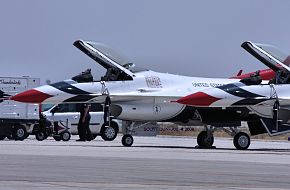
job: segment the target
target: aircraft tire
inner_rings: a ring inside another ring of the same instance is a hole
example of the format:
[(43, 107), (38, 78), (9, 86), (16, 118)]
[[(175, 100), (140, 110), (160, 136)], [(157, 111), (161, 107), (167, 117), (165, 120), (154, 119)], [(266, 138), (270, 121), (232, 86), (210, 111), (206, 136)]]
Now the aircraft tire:
[(35, 134), (35, 138), (39, 141), (43, 141), (44, 140), (48, 138), (46, 137), (48, 137), (46, 133), (41, 131), (42, 132), (39, 132)]
[(250, 138), (248, 134), (243, 132), (238, 132), (240, 133), (237, 133), (234, 137), (233, 141), (234, 145), (237, 148), (235, 149), (241, 150), (245, 150), (249, 147), (251, 142), (250, 143)]
[(60, 141), (61, 139), (62, 138), (58, 135), (54, 136), (53, 137), (55, 141)]
[(117, 136), (118, 131), (116, 125), (117, 127), (117, 124), (113, 122), (111, 122), (111, 126), (106, 125), (106, 123), (102, 126), (101, 131), (100, 131), (102, 139), (106, 141), (113, 141)]
[(0, 135), (0, 140), (4, 140), (6, 137), (5, 135)]
[(213, 136), (209, 137), (208, 136), (206, 131), (201, 131), (197, 137), (197, 144), (201, 147), (209, 148), (213, 145), (214, 141), (214, 137)]
[(12, 136), (13, 134), (13, 139), (22, 141), (29, 136), (28, 135), (28, 134), (25, 127), (20, 125), (15, 127)]
[(123, 136), (122, 139), (122, 145), (128, 147), (132, 146), (132, 145), (134, 141), (133, 137), (131, 136), (133, 135), (127, 134)]
[(61, 140), (65, 141), (69, 141), (71, 137), (71, 134), (67, 131), (62, 133), (61, 134)]

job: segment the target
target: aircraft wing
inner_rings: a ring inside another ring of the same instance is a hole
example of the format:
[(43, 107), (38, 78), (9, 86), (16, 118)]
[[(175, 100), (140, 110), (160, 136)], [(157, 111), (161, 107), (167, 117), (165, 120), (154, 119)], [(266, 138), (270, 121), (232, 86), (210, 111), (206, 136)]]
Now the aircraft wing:
[(253, 43), (249, 41), (246, 42), (245, 42), (240, 46), (243, 48), (248, 52), (267, 66), (275, 72), (279, 71), (283, 71), (288, 70), (286, 71), (290, 72), (290, 70), (288, 66), (285, 65), (289, 65), (289, 57), (285, 56), (285, 54), (284, 54), (275, 47), (270, 45)]
[(72, 44), (76, 47), (98, 63), (103, 67), (106, 69), (113, 69), (118, 70), (125, 73), (130, 76), (133, 77), (134, 75), (130, 70), (124, 67), (124, 64), (128, 66), (128, 62), (122, 57), (114, 51), (108, 47), (103, 44), (95, 42), (86, 41), (82, 40), (77, 40)]

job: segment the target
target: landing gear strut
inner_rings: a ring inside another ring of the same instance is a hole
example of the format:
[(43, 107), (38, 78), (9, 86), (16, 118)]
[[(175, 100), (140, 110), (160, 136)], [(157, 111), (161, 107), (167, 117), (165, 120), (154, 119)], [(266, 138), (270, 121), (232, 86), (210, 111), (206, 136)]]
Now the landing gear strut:
[(134, 129), (134, 122), (128, 121), (123, 121), (122, 126), (123, 124), (122, 129), (122, 131), (124, 135), (123, 134), (122, 140), (122, 142), (121, 140), (123, 146), (130, 147), (134, 143), (134, 139), (132, 135), (131, 134), (133, 133)]
[(241, 132), (236, 128), (238, 127), (231, 127), (229, 128), (230, 130), (223, 128), (225, 132), (226, 132), (235, 138), (233, 138), (233, 143), (236, 148), (236, 149), (241, 150), (245, 150), (250, 146), (251, 140), (250, 142), (250, 137), (247, 133)]
[[(149, 129), (153, 129), (158, 126), (156, 122), (147, 121), (149, 122), (143, 121), (124, 121), (123, 119), (122, 126), (122, 132), (124, 135), (122, 139), (122, 142), (123, 146), (132, 146), (133, 142), (134, 142), (133, 135), (136, 136), (156, 136), (156, 135), (158, 131), (156, 130), (150, 131), (150, 133), (146, 133), (149, 131), (145, 130), (145, 127), (149, 127)], [(140, 131), (144, 131), (145, 132), (140, 132)], [(138, 129), (140, 130), (137, 130)]]

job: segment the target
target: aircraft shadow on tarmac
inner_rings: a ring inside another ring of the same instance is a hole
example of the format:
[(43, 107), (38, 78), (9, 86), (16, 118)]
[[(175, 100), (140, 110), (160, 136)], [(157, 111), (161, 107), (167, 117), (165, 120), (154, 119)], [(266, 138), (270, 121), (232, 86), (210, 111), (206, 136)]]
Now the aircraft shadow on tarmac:
[(217, 147), (209, 148), (201, 148), (196, 146), (196, 147), (177, 146), (135, 146), (133, 147), (144, 148), (155, 148), (172, 149), (184, 149), (201, 150), (218, 150), (216, 151), (225, 150), (240, 151), (244, 151), (244, 152), (248, 151), (253, 152), (285, 152), (289, 152), (290, 154), (290, 148), (288, 149), (274, 149), (266, 148), (256, 149), (238, 150), (235, 148), (215, 148)]
[[(287, 148), (283, 149), (264, 148), (258, 149), (236, 150), (238, 149), (234, 148), (219, 148), (215, 147), (211, 148), (201, 148), (197, 146), (169, 146), (163, 145), (165, 146), (157, 145), (134, 145), (136, 146), (128, 147), (124, 147), (125, 148), (150, 148), (169, 149), (181, 149), (204, 150), (213, 150), (220, 151), (229, 150), (239, 152), (261, 152), (258, 154), (263, 154), (263, 152), (268, 152), (264, 154), (269, 154), (269, 152), (276, 153), (290, 153), (290, 147), (288, 150)], [(119, 146), (111, 146), (99, 145), (101, 146), (95, 145), (80, 145), (80, 146), (99, 147), (112, 147), (119, 148), (124, 146), (121, 145)]]
[[(80, 143), (72, 145), (66, 145), (69, 146), (90, 147), (101, 148), (109, 147), (112, 148), (118, 148), (122, 147), (127, 148), (150, 148), (169, 149), (185, 149), (190, 150), (188, 149), (195, 150), (204, 150), (223, 151), (229, 151), (229, 150), (237, 152), (250, 153), (255, 153), (259, 152), (259, 154), (280, 153), (290, 153), (290, 147), (289, 149), (287, 148), (284, 149), (280, 148), (276, 149), (272, 148), (263, 148), (257, 149), (259, 148), (251, 149), (252, 148), (245, 150), (238, 150), (235, 148), (227, 148), (217, 147), (213, 146), (212, 148), (201, 148), (197, 146), (175, 146), (169, 145), (171, 146), (165, 145), (137, 145), (130, 147), (125, 147), (121, 145), (103, 145), (87, 144), (83, 144)], [(41, 145), (44, 146), (66, 146), (65, 144), (61, 144), (55, 145), (57, 144), (53, 144), (49, 145)], [(37, 145), (36, 145), (34, 146), (39, 146)]]

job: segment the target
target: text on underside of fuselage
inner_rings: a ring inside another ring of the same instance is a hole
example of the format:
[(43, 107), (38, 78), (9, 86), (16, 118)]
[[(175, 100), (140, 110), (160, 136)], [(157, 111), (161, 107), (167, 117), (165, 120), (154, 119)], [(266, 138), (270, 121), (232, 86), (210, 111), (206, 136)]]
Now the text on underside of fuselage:
[(216, 87), (221, 86), (226, 84), (216, 83), (196, 83), (194, 82), (192, 83), (193, 87)]

